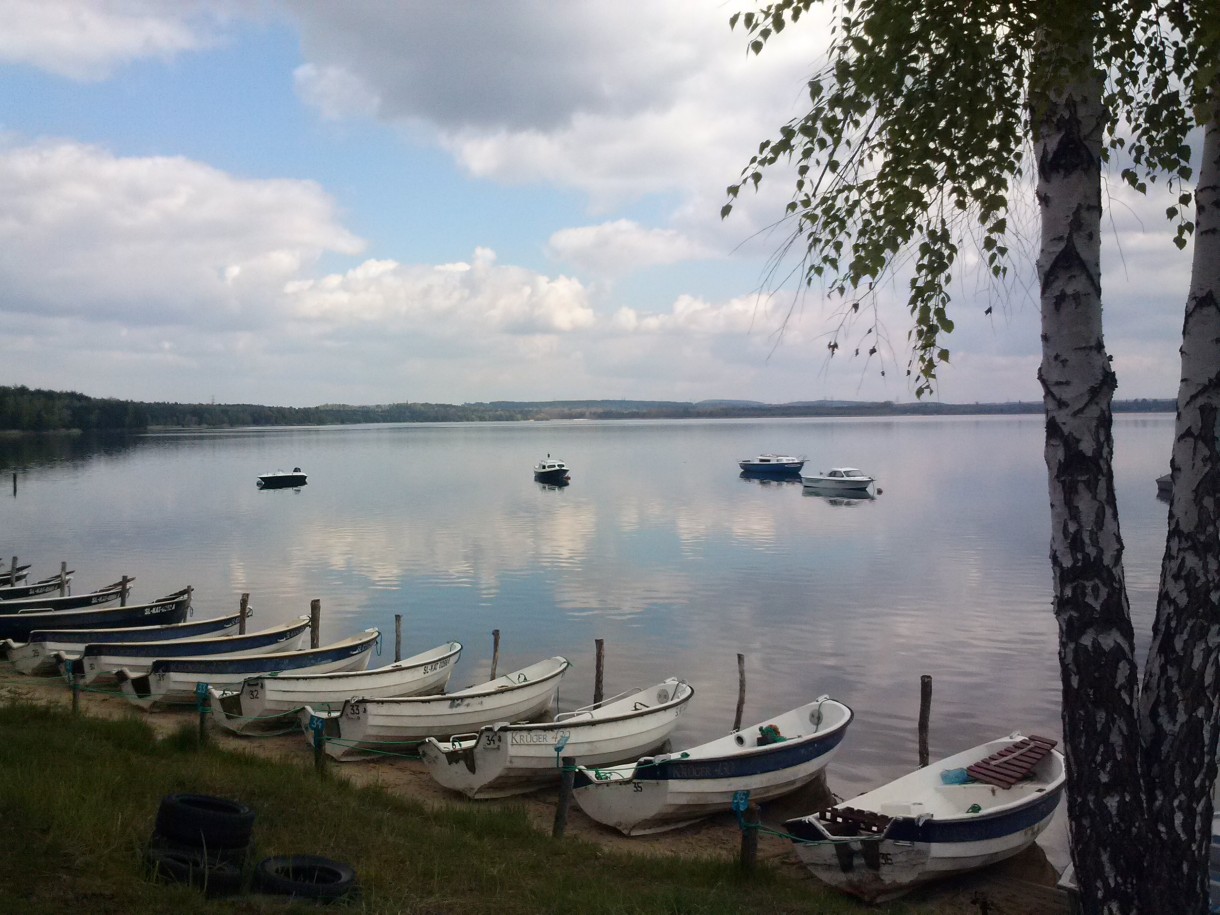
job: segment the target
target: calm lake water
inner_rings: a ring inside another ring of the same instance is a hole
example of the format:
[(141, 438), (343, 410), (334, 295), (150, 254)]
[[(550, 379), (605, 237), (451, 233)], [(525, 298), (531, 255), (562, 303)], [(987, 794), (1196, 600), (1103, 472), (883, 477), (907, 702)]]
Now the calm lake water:
[[(691, 682), (696, 694), (673, 739), (676, 747), (724, 734), (733, 724), (738, 688), (737, 653), (746, 656), (746, 725), (826, 693), (850, 705), (858, 715), (827, 777), (836, 793), (851, 797), (915, 766), (920, 675), (933, 676), (931, 750), (933, 759), (1016, 729), (1059, 737), (1059, 680), (1048, 560), (1049, 514), (1041, 416), (833, 420), (570, 422), (359, 426), (164, 434), (107, 444), (0, 442), (0, 562), (17, 555), (41, 578), (69, 562), (78, 592), (134, 575), (133, 602), (150, 600), (189, 584), (195, 588), (195, 617), (235, 611), (242, 591), (250, 593), (257, 629), (309, 612), (310, 600), (322, 600), (324, 642), (376, 625), (384, 634), (381, 664), (393, 659), (395, 614), (403, 615), (403, 655), (455, 638), (465, 645), (451, 689), (487, 679), (495, 628), (501, 631), (499, 673), (560, 653), (574, 663), (560, 690), (560, 707), (573, 708), (592, 700), (595, 639), (605, 639), (607, 695), (676, 675)], [(1117, 417), (1115, 471), (1134, 621), (1146, 647), (1164, 543), (1167, 506), (1156, 498), (1155, 478), (1168, 470), (1174, 418), (1160, 414)], [(874, 500), (832, 500), (805, 492), (799, 483), (763, 483), (739, 477), (736, 460), (769, 451), (808, 455), (806, 471), (856, 465), (878, 478)], [(533, 482), (531, 466), (547, 452), (569, 463), (572, 484), (559, 490)], [(257, 474), (298, 465), (310, 476), (301, 490), (259, 491)]]

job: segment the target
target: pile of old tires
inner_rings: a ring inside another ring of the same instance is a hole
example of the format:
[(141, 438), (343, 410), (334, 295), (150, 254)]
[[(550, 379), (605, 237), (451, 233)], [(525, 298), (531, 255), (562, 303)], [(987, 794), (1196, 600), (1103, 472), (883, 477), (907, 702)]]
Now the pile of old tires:
[[(239, 802), (209, 795), (175, 794), (164, 797), (157, 812), (155, 828), (145, 849), (145, 862), (150, 876), (154, 881), (192, 885), (211, 898), (235, 895), (244, 890), (255, 819), (254, 810)], [(256, 892), (329, 902), (351, 898), (359, 891), (354, 870), (346, 864), (312, 854), (266, 857), (252, 867), (251, 888)]]
[(151, 877), (156, 881), (189, 884), (200, 889), (211, 898), (233, 895), (242, 890), (245, 867), (251, 843), (255, 814), (251, 808), (236, 801), (201, 794), (174, 794), (164, 797), (157, 812), (155, 827), (145, 851), (145, 862)]

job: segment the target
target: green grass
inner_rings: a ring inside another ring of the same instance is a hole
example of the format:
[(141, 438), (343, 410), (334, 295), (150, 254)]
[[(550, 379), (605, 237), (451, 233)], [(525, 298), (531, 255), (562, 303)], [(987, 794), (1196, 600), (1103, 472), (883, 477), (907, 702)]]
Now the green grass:
[(762, 865), (747, 875), (734, 862), (613, 853), (577, 839), (556, 840), (531, 825), (523, 808), (489, 809), (473, 806), (435, 811), (377, 788), (355, 787), (339, 779), (318, 777), (308, 756), (298, 766), (197, 745), (193, 726), (162, 740), (141, 719), (100, 720), (34, 704), (10, 703), (0, 706), (0, 911), (37, 915), (68, 912), (135, 915), (317, 911), (317, 905), (255, 894), (209, 901), (192, 888), (148, 882), (141, 858), (162, 796), (180, 792), (218, 795), (246, 803), (256, 811), (252, 862), (271, 854), (318, 854), (345, 862), (355, 868), (362, 892), (345, 910), (399, 915), (571, 913), (575, 915), (729, 915), (733, 913), (914, 913), (928, 910), (906, 905), (866, 908), (804, 877)]

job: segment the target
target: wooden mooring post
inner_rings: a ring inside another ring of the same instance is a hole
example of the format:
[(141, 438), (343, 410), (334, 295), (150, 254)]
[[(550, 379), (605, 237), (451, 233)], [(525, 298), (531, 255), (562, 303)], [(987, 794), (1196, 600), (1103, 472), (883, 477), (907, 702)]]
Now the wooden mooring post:
[(500, 629), (494, 629), (492, 633), (493, 639), (493, 651), (491, 663), (491, 667), (489, 680), (495, 680), (498, 664), (498, 659), (500, 644)]
[(552, 833), (553, 838), (562, 838), (564, 834), (573, 793), (575, 761), (574, 757), (565, 756), (561, 758), (562, 771), (559, 797), (557, 803)]
[(320, 599), (312, 599), (310, 606), (310, 638), (311, 648), (318, 648), (320, 644), (320, 627), (321, 605)]
[[(63, 561), (61, 564), (59, 588), (59, 594), (62, 596), (68, 594), (68, 577), (67, 562)], [(14, 572), (16, 568), (17, 557), (14, 557)]]
[(125, 575), (121, 578), (120, 602), (120, 606), (126, 606), (130, 588), (130, 581), (129, 576)]
[(249, 598), (250, 596), (248, 592), (242, 592), (239, 604), (239, 617), (238, 628), (239, 634), (245, 634), (247, 630), (247, 618), (250, 614), (249, 605)]
[(739, 864), (743, 871), (751, 874), (754, 870), (757, 862), (758, 842), (758, 832), (760, 824), (760, 808), (756, 803), (750, 802), (742, 813), (741, 827), (742, 832)]
[(926, 767), (929, 763), (929, 741), (928, 737), (932, 691), (932, 677), (926, 674), (921, 676), (920, 705), (918, 724), (918, 739), (919, 767)]
[(395, 629), (394, 660), (396, 663), (402, 660), (402, 614), (395, 614)]
[(744, 710), (746, 690), (745, 665), (744, 654), (738, 652), (737, 657), (737, 661), (739, 677), (739, 689), (733, 729), (735, 731), (739, 730), (741, 726)]
[(604, 697), (604, 639), (600, 638), (595, 639), (595, 673), (594, 694), (593, 699), (594, 705), (600, 705)]

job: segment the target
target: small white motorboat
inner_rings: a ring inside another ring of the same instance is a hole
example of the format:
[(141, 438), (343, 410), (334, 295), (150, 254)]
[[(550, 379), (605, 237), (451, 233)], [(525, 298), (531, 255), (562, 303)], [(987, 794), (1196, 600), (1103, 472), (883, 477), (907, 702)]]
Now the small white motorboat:
[(232, 690), (209, 689), (209, 699), (214, 721), (232, 731), (241, 734), (268, 727), (297, 726), (299, 711), (307, 705), (317, 711), (337, 711), (347, 699), (355, 697), (401, 697), (427, 695), (443, 692), (463, 647), (460, 642), (451, 641), (399, 661), (375, 669), (312, 674), (291, 674), (248, 678), (239, 688)]
[(868, 489), (875, 481), (873, 477), (856, 468), (846, 467), (837, 467), (824, 472), (800, 476), (805, 487), (827, 491), (855, 491)]
[(377, 752), (414, 752), (417, 742), (429, 737), (448, 737), (502, 721), (530, 721), (542, 715), (554, 706), (560, 681), (570, 664), (564, 657), (556, 656), (463, 690), (442, 695), (394, 698), (354, 698), (346, 700), (339, 711), (326, 712), (306, 706), (298, 715), (310, 744), (317, 739), (313, 729), (319, 728), (326, 754), (341, 760)]
[(689, 749), (653, 757), (645, 757), (627, 765), (578, 767), (574, 782), (574, 796), (583, 813), (630, 836), (654, 833), (683, 826), (717, 813), (730, 811), (737, 792), (748, 792), (751, 801), (762, 802), (793, 792), (815, 779), (833, 757), (853, 717), (850, 707), (825, 696), (749, 727)]
[(533, 470), (535, 481), (553, 484), (563, 484), (570, 481), (570, 470), (564, 461), (553, 458), (549, 455), (535, 464)]
[(821, 881), (873, 903), (892, 899), (927, 881), (986, 866), (1012, 856), (1027, 848), (1049, 824), (1063, 793), (1066, 766), (1052, 739), (1014, 733), (951, 756), (852, 799), (785, 823), (798, 857)]
[(443, 742), (427, 737), (418, 749), (430, 775), (443, 786), (475, 798), (502, 797), (531, 791), (561, 779), (560, 759), (571, 756), (576, 762), (590, 767), (634, 758), (665, 743), (694, 692), (690, 685), (674, 677), (645, 690), (634, 690), (598, 705), (556, 714), (554, 721), (528, 724), (500, 723), (480, 729), (477, 733), (454, 736)]
[(806, 461), (806, 457), (766, 453), (751, 458), (738, 461), (740, 471), (749, 475), (764, 476), (798, 476)]

